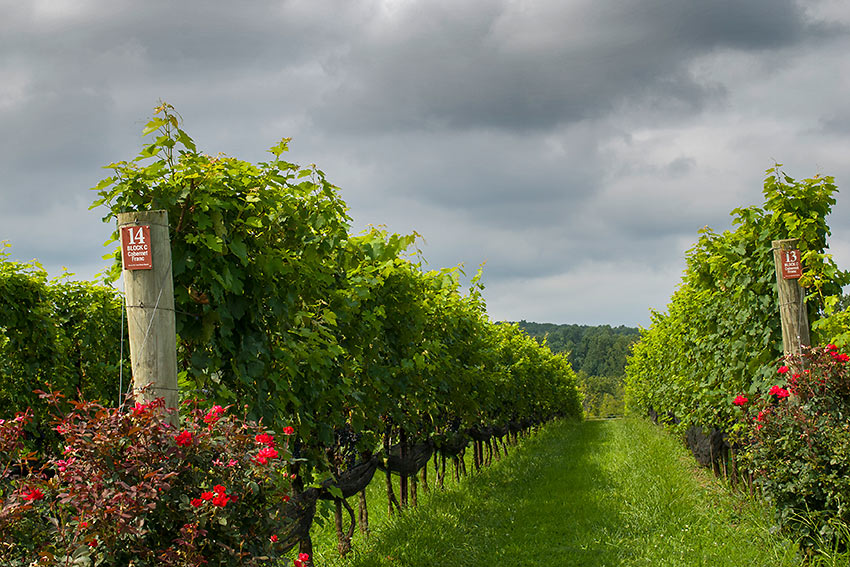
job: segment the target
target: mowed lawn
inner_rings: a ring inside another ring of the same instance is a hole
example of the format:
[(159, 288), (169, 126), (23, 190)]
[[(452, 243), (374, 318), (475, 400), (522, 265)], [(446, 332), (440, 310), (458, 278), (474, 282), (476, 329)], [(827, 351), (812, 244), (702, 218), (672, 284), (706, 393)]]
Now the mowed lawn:
[[(326, 542), (316, 563), (338, 567), (448, 565), (453, 567), (536, 566), (758, 566), (799, 565), (794, 544), (770, 533), (771, 513), (764, 505), (730, 493), (705, 471), (698, 469), (681, 445), (658, 428), (640, 419), (552, 423), (525, 440), (510, 455), (449, 489), (422, 498), (419, 507), (374, 525), (371, 537), (357, 541), (354, 552), (341, 560)], [(385, 506), (373, 497), (369, 509)], [(373, 484), (383, 486), (384, 478), (377, 475)]]

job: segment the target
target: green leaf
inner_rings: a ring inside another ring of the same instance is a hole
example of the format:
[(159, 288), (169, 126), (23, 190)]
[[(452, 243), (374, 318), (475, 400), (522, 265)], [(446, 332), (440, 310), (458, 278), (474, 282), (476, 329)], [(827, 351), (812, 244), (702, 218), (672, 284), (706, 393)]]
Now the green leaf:
[(224, 243), (222, 239), (214, 234), (204, 234), (204, 240), (208, 248), (216, 252), (222, 253), (223, 249), (223, 245)]
[(191, 137), (185, 132), (181, 129), (177, 128), (177, 140), (185, 146), (189, 150), (193, 152), (197, 151), (195, 144)]
[(142, 131), (142, 136), (146, 136), (152, 132), (157, 130), (166, 124), (166, 122), (163, 118), (154, 117), (146, 124)]
[(243, 266), (247, 266), (249, 262), (248, 254), (248, 250), (246, 245), (240, 237), (236, 236), (227, 244), (231, 252), (239, 258)]

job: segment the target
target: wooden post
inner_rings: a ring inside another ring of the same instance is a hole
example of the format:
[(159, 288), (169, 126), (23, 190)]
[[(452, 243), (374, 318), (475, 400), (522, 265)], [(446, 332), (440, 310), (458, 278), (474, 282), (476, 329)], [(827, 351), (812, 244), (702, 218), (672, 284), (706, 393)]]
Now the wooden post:
[[(177, 366), (176, 357), (176, 331), (171, 254), (167, 210), (122, 213), (118, 215), (119, 231), (122, 236), (122, 251), (131, 243), (135, 247), (149, 245), (152, 268), (148, 269), (127, 269), (129, 263), (125, 252), (123, 276), (127, 311), (129, 341), (133, 378), (134, 397), (139, 401), (147, 402), (160, 397), (164, 398), (166, 407), (175, 409), (178, 405)], [(138, 227), (149, 226), (149, 242), (139, 242), (139, 236), (143, 234)], [(169, 418), (175, 426), (179, 419), (176, 412)]]
[[(789, 268), (786, 263), (790, 258), (786, 258), (786, 251), (797, 250), (798, 239), (772, 241), (772, 248), (774, 255), (783, 340), (783, 350), (786, 357), (801, 354), (801, 346), (810, 346), (809, 326), (803, 291), (796, 278), (788, 278)], [(799, 261), (799, 251), (795, 260)], [(801, 369), (795, 368), (796, 373)]]

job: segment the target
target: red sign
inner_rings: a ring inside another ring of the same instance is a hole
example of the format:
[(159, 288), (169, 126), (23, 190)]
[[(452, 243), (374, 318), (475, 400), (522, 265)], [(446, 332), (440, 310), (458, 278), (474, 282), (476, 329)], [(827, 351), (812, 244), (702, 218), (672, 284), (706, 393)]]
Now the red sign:
[(121, 241), (123, 264), (124, 270), (152, 269), (152, 254), (150, 236), (150, 225), (140, 225), (134, 226), (121, 227)]
[(802, 275), (802, 269), (799, 250), (793, 249), (786, 250), (781, 250), (782, 260), (782, 275), (784, 279), (799, 279)]

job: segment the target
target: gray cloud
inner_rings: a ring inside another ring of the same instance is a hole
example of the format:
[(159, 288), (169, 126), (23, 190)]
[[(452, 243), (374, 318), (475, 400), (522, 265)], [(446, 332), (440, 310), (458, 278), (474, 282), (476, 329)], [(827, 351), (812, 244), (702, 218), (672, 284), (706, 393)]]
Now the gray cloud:
[(703, 83), (689, 73), (687, 63), (696, 56), (720, 48), (755, 50), (792, 46), (805, 37), (808, 30), (802, 11), (792, 2), (628, 2), (613, 4), (586, 1), (565, 3), (471, 2), (461, 5), (450, 2), (400, 4), (397, 11), (376, 19), (335, 62), (334, 75), (339, 78), (339, 87), (328, 95), (319, 111), (329, 123), (359, 131), (372, 128), (388, 129), (497, 127), (513, 130), (540, 129), (597, 117), (628, 101), (679, 114), (697, 112), (724, 90), (717, 85)]
[[(87, 207), (93, 196), (86, 190), (107, 174), (102, 165), (135, 156), (142, 144), (138, 134), (160, 97), (174, 104), (202, 150), (258, 161), (281, 136), (293, 136), (293, 161), (319, 164), (349, 203), (356, 231), (370, 224), (385, 224), (393, 231), (424, 234), (423, 252), (432, 267), (464, 263), (469, 273), (485, 259), (486, 295), (495, 318), (619, 324), (648, 323), (647, 306), (662, 308), (682, 272), (684, 251), (696, 240), (699, 227), (728, 228), (732, 208), (761, 203), (761, 173), (777, 159), (797, 178), (820, 172), (837, 176), (839, 186), (850, 182), (847, 86), (850, 15), (834, 3), (811, 0), (695, 1), (643, 0), (639, 2), (480, 0), (465, 2), (405, 0), (246, 0), (236, 9), (225, 3), (107, 0), (0, 2), (0, 240), (11, 239), (16, 258), (38, 257), (55, 272), (62, 264), (86, 278), (101, 268), (102, 243), (109, 231)], [(832, 220), (835, 257), (849, 261), (850, 221), (840, 200)], [(627, 298), (616, 290), (625, 278), (633, 291)], [(60, 224), (66, 237), (54, 237)]]

